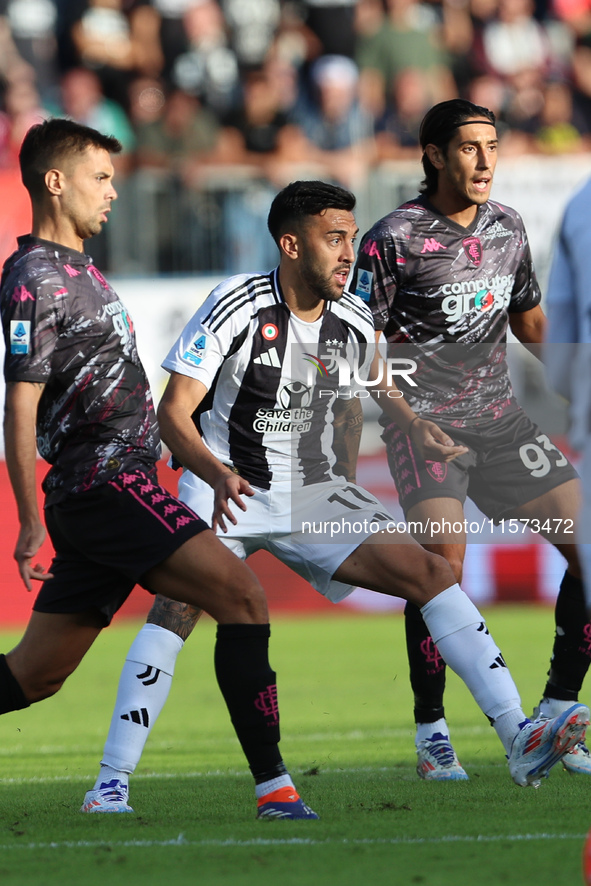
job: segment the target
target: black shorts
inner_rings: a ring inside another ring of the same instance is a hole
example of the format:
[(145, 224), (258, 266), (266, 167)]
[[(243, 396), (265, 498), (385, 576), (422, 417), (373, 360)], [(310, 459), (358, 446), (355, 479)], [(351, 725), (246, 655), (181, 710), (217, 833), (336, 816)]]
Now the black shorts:
[(473, 429), (456, 428), (446, 424), (438, 418), (433, 420), (453, 439), (454, 443), (468, 447), (468, 452), (447, 463), (422, 460), (408, 436), (395, 424), (389, 425), (382, 435), (387, 447), (388, 462), (405, 516), (416, 503), (435, 498), (453, 498), (463, 503), (468, 495), (485, 516), (497, 523), (523, 505), (578, 476), (574, 468), (566, 457), (534, 423), (521, 409)]
[(209, 527), (190, 509), (141, 470), (121, 474), (108, 483), (82, 493), (73, 494), (45, 509), (46, 525), (56, 553), (49, 570), (54, 577), (44, 582), (33, 607), (35, 611), (53, 613), (69, 613), (99, 610), (107, 625), (138, 583), (154, 594), (144, 582), (145, 573), (171, 555), (187, 540)]

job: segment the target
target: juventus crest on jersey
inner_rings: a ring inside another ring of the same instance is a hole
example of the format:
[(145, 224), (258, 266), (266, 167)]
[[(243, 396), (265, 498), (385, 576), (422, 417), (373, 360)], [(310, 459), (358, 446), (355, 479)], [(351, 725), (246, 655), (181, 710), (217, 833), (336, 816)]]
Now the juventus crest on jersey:
[(229, 278), (212, 292), (183, 331), (162, 365), (165, 369), (200, 380), (209, 391), (193, 417), (206, 445), (223, 463), (228, 464), (254, 485), (268, 490), (273, 480), (290, 480), (298, 486), (333, 480), (332, 422), (335, 399), (353, 395), (349, 383), (354, 367), (359, 376), (367, 372), (375, 335), (371, 313), (359, 298), (346, 294), (337, 302), (327, 302), (322, 316), (315, 322), (304, 322), (290, 311), (281, 295), (277, 270), (267, 275), (242, 275)]

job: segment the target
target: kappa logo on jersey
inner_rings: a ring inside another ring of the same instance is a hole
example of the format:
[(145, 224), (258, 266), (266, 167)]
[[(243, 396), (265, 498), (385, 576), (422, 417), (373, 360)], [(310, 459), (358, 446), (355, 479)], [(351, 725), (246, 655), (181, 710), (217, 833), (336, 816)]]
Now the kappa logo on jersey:
[(267, 323), (262, 326), (261, 333), (266, 340), (271, 341), (275, 340), (279, 336), (279, 331), (277, 326), (271, 323)]
[(477, 237), (469, 237), (464, 239), (462, 244), (465, 253), (469, 261), (477, 267), (481, 264), (482, 258), (482, 245), (480, 241)]
[(486, 242), (490, 240), (510, 237), (513, 235), (513, 231), (506, 229), (498, 219), (482, 236), (482, 240)]
[(16, 287), (13, 293), (12, 300), (13, 303), (17, 303), (24, 302), (28, 300), (35, 302), (35, 297), (28, 291), (24, 285)]
[(281, 368), (281, 362), (276, 348), (273, 347), (252, 360), (254, 364), (267, 366), (277, 368)]
[(27, 320), (10, 321), (10, 350), (12, 354), (29, 354), (30, 343), (31, 321)]
[(207, 347), (207, 337), (204, 335), (200, 335), (192, 344), (190, 348), (183, 354), (183, 359), (197, 366), (199, 366), (204, 358)]
[(442, 244), (434, 238), (425, 238), (424, 244), (420, 254), (437, 252), (442, 249), (444, 250), (448, 248)]
[(367, 241), (363, 246), (361, 251), (366, 254), (370, 257), (375, 256), (381, 261), (381, 257), (376, 241)]
[(359, 274), (355, 291), (355, 295), (367, 302), (370, 300), (373, 282), (373, 272), (361, 270)]

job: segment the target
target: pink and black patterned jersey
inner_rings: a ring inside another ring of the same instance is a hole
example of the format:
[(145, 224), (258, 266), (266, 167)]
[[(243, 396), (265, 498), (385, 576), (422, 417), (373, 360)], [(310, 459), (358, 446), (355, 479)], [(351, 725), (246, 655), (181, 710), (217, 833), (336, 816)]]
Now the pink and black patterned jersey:
[(419, 369), (414, 377), (418, 387), (403, 389), (412, 407), (421, 414), (438, 415), (455, 424), (470, 424), (485, 417), (496, 417), (516, 407), (505, 359), (505, 346), (509, 313), (531, 310), (541, 299), (524, 225), (518, 213), (491, 200), (478, 208), (474, 223), (468, 229), (439, 214), (422, 195), (379, 220), (362, 239), (350, 290), (370, 304), (377, 330), (382, 330), (389, 343), (420, 346)]
[(6, 382), (32, 382), (45, 384), (37, 414), (37, 444), (40, 455), (53, 466), (44, 481), (48, 504), (71, 492), (80, 492), (105, 482), (138, 462), (151, 471), (160, 453), (160, 442), (150, 388), (137, 352), (132, 322), (118, 296), (85, 254), (30, 236), (19, 238), (19, 249), (4, 263), (0, 299), (6, 353), (4, 370)]

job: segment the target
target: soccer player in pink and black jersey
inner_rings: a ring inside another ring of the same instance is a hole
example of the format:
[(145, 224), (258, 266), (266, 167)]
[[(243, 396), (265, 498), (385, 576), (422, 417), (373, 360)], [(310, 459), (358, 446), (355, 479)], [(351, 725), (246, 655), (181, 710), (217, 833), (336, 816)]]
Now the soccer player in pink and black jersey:
[[(589, 629), (574, 533), (569, 533), (580, 506), (579, 482), (569, 461), (519, 407), (512, 389), (505, 356), (507, 328), (524, 344), (537, 347), (542, 341), (546, 324), (524, 224), (517, 212), (490, 199), (498, 147), (494, 113), (461, 98), (434, 105), (424, 117), (420, 132), (424, 178), (420, 195), (376, 222), (362, 240), (350, 290), (370, 304), (378, 336), (394, 348), (411, 347), (422, 356), (422, 370), (415, 374), (416, 387), (406, 387), (400, 399), (379, 396), (390, 467), (407, 520), (418, 527), (436, 524), (464, 527), (464, 503), (467, 495), (492, 522), (524, 519), (564, 555), (566, 566), (556, 605), (556, 633), (548, 677), (536, 714), (553, 718), (576, 700), (590, 662), (586, 633)], [(407, 642), (415, 707), (418, 776), (428, 779), (467, 779), (450, 741), (443, 703), (446, 670), (417, 608), (410, 604), (405, 607)], [(435, 536), (416, 534), (426, 548), (445, 557), (461, 581), (467, 536), (463, 530)], [(591, 774), (591, 755), (582, 742), (562, 759), (569, 772)]]

